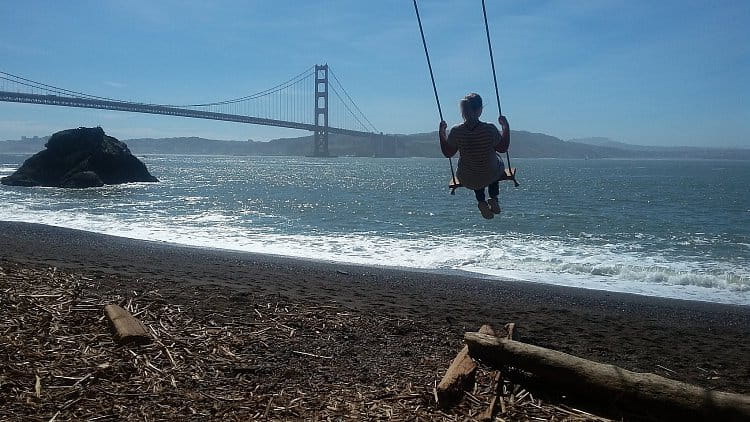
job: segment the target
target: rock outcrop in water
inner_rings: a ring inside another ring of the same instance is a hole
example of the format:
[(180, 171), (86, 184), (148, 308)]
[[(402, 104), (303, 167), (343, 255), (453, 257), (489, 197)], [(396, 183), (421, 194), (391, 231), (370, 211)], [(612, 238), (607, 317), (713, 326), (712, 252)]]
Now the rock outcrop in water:
[(144, 163), (132, 155), (126, 144), (112, 137), (106, 135), (102, 127), (90, 128), (83, 128), (65, 130), (53, 134), (46, 144), (46, 148), (26, 160), (18, 170), (9, 176), (0, 179), (1, 184), (17, 186), (38, 186), (76, 188), (96, 187), (105, 185), (135, 182), (159, 182), (156, 178), (150, 174)]

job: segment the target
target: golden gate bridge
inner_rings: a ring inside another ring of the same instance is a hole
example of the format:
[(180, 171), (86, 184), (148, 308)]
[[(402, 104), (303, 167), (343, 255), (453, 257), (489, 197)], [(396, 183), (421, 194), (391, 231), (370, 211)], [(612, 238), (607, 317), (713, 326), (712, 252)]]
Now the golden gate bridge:
[(333, 134), (367, 137), (382, 136), (353, 100), (329, 66), (324, 64), (312, 66), (290, 79), (271, 88), (238, 98), (215, 102), (177, 105), (134, 102), (92, 95), (57, 87), (0, 71), (0, 101), (9, 102), (110, 110), (226, 121), (297, 129), (311, 131), (314, 135), (313, 156), (329, 156), (328, 135)]

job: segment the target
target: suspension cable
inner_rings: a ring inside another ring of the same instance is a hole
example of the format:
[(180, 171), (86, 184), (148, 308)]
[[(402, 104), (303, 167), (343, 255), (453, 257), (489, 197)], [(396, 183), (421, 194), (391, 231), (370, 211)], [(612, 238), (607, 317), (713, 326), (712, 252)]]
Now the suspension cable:
[[(191, 107), (205, 107), (230, 104), (258, 98), (275, 93), (287, 88), (308, 77), (313, 68), (312, 66), (292, 78), (273, 87), (243, 97), (222, 101), (199, 104), (177, 105), (165, 105), (163, 106), (172, 107), (184, 108)], [(124, 102), (136, 104), (145, 104), (136, 102), (119, 100), (107, 97), (103, 97), (70, 90), (46, 84), (28, 79), (5, 72), (0, 71), (1, 74), (18, 80), (1, 77), (4, 80), (33, 88), (52, 91), (58, 94), (70, 95), (83, 97), (100, 100), (111, 101)]]
[(309, 72), (314, 68), (312, 66), (288, 80), (270, 88), (242, 97), (222, 101), (199, 104), (177, 105), (170, 105), (173, 107), (201, 107), (217, 105), (222, 105), (260, 98), (261, 97), (272, 94), (287, 88), (302, 80), (303, 80), (309, 76)]
[[(25, 83), (6, 78), (3, 79), (26, 86), (43, 90), (53, 91), (59, 94), (64, 94), (68, 95), (72, 94), (76, 96), (81, 96), (94, 99), (110, 101), (120, 101), (120, 100), (104, 97), (97, 96), (80, 92), (68, 90), (66, 89), (38, 82), (15, 75), (6, 72), (0, 71), (0, 74), (22, 81), (29, 82)], [(34, 85), (29, 85), (28, 83), (32, 84)]]
[(361, 128), (367, 129), (367, 127), (357, 116), (349, 107), (344, 101), (336, 89), (332, 84), (330, 87), (332, 92), (333, 92), (340, 101), (340, 105), (343, 105), (345, 108), (349, 113), (359, 124)]
[(354, 107), (365, 120), (369, 123), (370, 127), (374, 132), (379, 132), (375, 126), (367, 117), (361, 110), (356, 103), (351, 97), (338, 79), (333, 71), (329, 65), (329, 71), (333, 77), (335, 81), (341, 89), (345, 95), (350, 101)]

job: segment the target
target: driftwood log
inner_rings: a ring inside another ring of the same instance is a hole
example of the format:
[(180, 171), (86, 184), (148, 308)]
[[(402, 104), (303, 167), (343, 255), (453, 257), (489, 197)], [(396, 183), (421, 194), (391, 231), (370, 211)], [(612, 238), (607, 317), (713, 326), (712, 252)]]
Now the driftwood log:
[(115, 336), (116, 341), (120, 344), (145, 344), (150, 342), (151, 338), (143, 324), (124, 309), (117, 305), (111, 304), (105, 306), (104, 311), (109, 321)]
[[(469, 356), (468, 347), (464, 346), (454, 359), (448, 369), (446, 373), (437, 387), (436, 392), (439, 404), (444, 407), (450, 406), (458, 401), (462, 396), (465, 390), (473, 387), (475, 380), (477, 366), (473, 359)], [(495, 332), (490, 325), (483, 325), (478, 332), (485, 335), (494, 336)]]
[(497, 367), (512, 366), (531, 373), (548, 385), (582, 398), (589, 398), (627, 410), (656, 417), (660, 420), (750, 421), (750, 396), (709, 390), (649, 373), (636, 373), (612, 365), (602, 364), (556, 351), (515, 341), (467, 331), (465, 336), (470, 356)]

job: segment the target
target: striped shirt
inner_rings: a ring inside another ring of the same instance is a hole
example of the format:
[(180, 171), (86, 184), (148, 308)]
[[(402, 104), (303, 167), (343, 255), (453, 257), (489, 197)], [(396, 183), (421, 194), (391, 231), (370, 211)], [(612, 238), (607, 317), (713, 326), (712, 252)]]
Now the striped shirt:
[(479, 122), (473, 129), (469, 129), (465, 123), (454, 126), (448, 134), (447, 144), (452, 147), (457, 148), (460, 155), (456, 175), (463, 186), (474, 190), (481, 189), (500, 179), (504, 170), (504, 165), (495, 153), (495, 147), (501, 143), (500, 131), (492, 124), (483, 122)]

